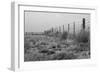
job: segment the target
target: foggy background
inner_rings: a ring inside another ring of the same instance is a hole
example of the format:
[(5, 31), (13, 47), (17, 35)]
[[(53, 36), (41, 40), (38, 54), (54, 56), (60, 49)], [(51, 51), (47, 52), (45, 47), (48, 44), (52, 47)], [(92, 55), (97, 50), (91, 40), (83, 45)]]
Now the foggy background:
[(52, 27), (55, 28), (59, 28), (59, 26), (63, 27), (61, 26), (64, 25), (66, 31), (67, 31), (68, 25), (69, 23), (70, 25), (70, 32), (74, 31), (73, 30), (72, 27), (73, 29), (73, 23), (75, 23), (75, 30), (77, 33), (80, 29), (81, 31), (82, 23), (82, 19), (85, 18), (86, 22), (86, 29), (89, 27), (90, 23), (90, 14), (80, 13), (60, 13), (46, 12), (38, 12), (34, 11), (36, 12), (32, 11), (25, 11), (25, 15), (24, 13), (25, 17), (24, 16), (25, 20), (25, 32), (44, 32), (44, 30), (48, 30), (52, 28)]

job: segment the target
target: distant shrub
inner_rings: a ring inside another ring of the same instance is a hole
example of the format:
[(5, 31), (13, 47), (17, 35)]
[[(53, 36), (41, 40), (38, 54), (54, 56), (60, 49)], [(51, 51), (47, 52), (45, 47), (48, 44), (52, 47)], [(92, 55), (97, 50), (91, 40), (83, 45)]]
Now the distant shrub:
[(67, 32), (63, 32), (62, 36), (61, 37), (62, 40), (66, 40), (68, 36), (68, 33)]
[(76, 37), (77, 41), (80, 42), (87, 43), (89, 40), (89, 32), (85, 31), (81, 31)]

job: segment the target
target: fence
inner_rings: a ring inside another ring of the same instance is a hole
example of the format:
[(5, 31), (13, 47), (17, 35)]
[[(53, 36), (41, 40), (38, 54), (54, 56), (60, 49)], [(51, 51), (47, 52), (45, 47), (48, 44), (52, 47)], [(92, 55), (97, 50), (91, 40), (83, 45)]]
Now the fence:
[[(68, 34), (71, 34), (72, 33), (74, 37), (78, 32), (76, 31), (85, 30), (86, 26), (86, 19), (84, 17), (80, 23), (78, 22), (74, 22), (60, 26), (59, 26), (55, 28), (52, 27), (51, 29), (46, 31), (47, 32), (53, 33), (60, 32), (58, 33), (68, 32)], [(77, 23), (77, 27), (76, 29), (76, 25)], [(67, 25), (67, 29), (66, 27)]]

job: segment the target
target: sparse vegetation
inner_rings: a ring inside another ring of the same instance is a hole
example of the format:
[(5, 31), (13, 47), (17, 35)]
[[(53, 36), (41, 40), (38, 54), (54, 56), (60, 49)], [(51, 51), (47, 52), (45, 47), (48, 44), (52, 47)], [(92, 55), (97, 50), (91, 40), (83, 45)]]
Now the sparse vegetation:
[(85, 32), (85, 31), (80, 33), (74, 38), (77, 40), (73, 40), (69, 38), (68, 39), (68, 34), (69, 33), (65, 32), (60, 36), (62, 37), (58, 36), (54, 36), (40, 35), (36, 35), (32, 34), (31, 36), (27, 35), (24, 36), (26, 36), (24, 46), (25, 49), (23, 50), (25, 51), (24, 54), (24, 61), (43, 61), (47, 60), (45, 61), (50, 60), (62, 60), (69, 59), (67, 60), (72, 59), (79, 59), (90, 58), (90, 48), (89, 39), (89, 35), (88, 33), (90, 32)]
[(81, 31), (80, 34), (79, 32), (76, 38), (79, 43), (81, 42), (85, 43), (89, 42), (89, 32), (88, 32), (84, 30), (85, 31)]
[(68, 36), (68, 33), (67, 32), (63, 32), (62, 36), (61, 37), (62, 40), (66, 40)]
[[(74, 21), (73, 25), (68, 24), (67, 29), (66, 31), (66, 26), (64, 25), (60, 26), (62, 25), (55, 27), (51, 27), (50, 29), (37, 32), (26, 32), (24, 35), (24, 61), (39, 61), (56, 60), (63, 60), (67, 59), (65, 60), (74, 59), (86, 59), (90, 58), (91, 53), (90, 50), (90, 30), (87, 30), (91, 27), (87, 27), (86, 24), (86, 20), (84, 17), (82, 20), (82, 25), (81, 30), (79, 29), (77, 33), (75, 23)], [(78, 28), (80, 28), (79, 26)]]

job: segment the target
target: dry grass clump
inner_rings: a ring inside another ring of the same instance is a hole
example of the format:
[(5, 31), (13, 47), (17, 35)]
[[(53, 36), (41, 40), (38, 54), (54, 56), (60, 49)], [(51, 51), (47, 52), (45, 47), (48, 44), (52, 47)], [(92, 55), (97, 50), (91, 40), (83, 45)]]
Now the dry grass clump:
[(85, 31), (82, 31), (79, 33), (78, 34), (76, 37), (76, 40), (80, 43), (81, 42), (85, 43), (89, 42), (90, 37), (89, 39), (90, 35), (89, 32), (84, 30)]

